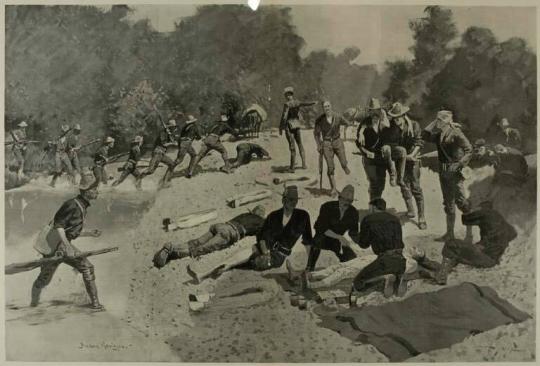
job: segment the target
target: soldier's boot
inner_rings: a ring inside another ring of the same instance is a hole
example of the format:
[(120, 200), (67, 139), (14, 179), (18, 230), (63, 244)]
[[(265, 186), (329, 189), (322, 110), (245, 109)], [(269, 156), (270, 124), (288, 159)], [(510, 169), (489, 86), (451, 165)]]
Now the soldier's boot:
[(173, 249), (172, 245), (173, 244), (169, 242), (164, 245), (161, 249), (156, 252), (153, 258), (153, 263), (155, 267), (159, 269), (164, 267), (169, 261), (186, 257), (189, 257), (190, 255), (189, 249)]
[(228, 174), (231, 173), (231, 166), (228, 160), (229, 159), (225, 159), (224, 161), (224, 165), (220, 170)]
[(334, 175), (328, 175), (328, 176), (330, 183), (331, 188), (330, 195), (333, 197), (337, 197), (339, 193), (336, 188), (336, 185)]
[(164, 175), (159, 184), (159, 188), (166, 188), (170, 186), (170, 181), (172, 177), (172, 173), (174, 168), (168, 168)]
[(299, 151), (302, 163), (302, 164), (301, 168), (305, 170), (307, 167), (306, 161), (305, 152), (303, 148), (301, 148), (300, 151)]
[(455, 239), (454, 233), (455, 219), (456, 218), (455, 214), (446, 214), (446, 224), (447, 228), (446, 233), (442, 236), (438, 238), (435, 239), (435, 241), (442, 242), (444, 242)]
[(399, 275), (396, 281), (394, 294), (398, 297), (403, 297), (406, 293), (408, 289), (408, 281), (407, 276), (404, 274), (400, 276)]
[(295, 171), (296, 158), (296, 154), (295, 152), (291, 152), (290, 162), (289, 171), (289, 172), (294, 173)]
[(137, 177), (135, 181), (135, 187), (137, 191), (141, 191), (142, 189), (142, 179), (141, 177)]
[(473, 239), (472, 226), (468, 225), (467, 227), (466, 225), (466, 234), (464, 240), (467, 243), (471, 244), (473, 243)]
[(103, 311), (106, 309), (105, 308), (99, 301), (97, 289), (95, 282), (95, 280), (84, 280), (86, 290), (90, 298), (90, 307), (92, 310), (99, 311)]
[(454, 259), (443, 257), (443, 260), (440, 268), (434, 275), (436, 283), (440, 285), (446, 285), (448, 276), (457, 263)]
[(407, 210), (407, 214), (405, 215), (409, 218), (413, 218), (417, 216), (416, 215), (413, 200), (412, 198), (409, 198), (405, 200)]
[(54, 188), (56, 184), (56, 182), (59, 176), (59, 174), (55, 173), (55, 175), (54, 173), (51, 181), (50, 186)]
[(387, 164), (389, 164), (389, 168), (388, 166), (389, 171), (390, 181), (390, 185), (394, 187), (397, 186), (397, 179), (396, 175), (397, 175), (394, 161), (391, 161)]
[(425, 217), (424, 203), (423, 199), (416, 199), (416, 203), (418, 211), (418, 225), (419, 229), (423, 230), (427, 230), (427, 225)]
[(396, 276), (392, 274), (388, 274), (383, 276), (384, 280), (384, 285), (383, 294), (385, 298), (389, 298), (393, 295), (395, 290), (394, 288), (396, 280)]
[(38, 306), (40, 299), (42, 288), (37, 287), (35, 283), (34, 283), (31, 290), (31, 300), (30, 305), (31, 307), (35, 307)]

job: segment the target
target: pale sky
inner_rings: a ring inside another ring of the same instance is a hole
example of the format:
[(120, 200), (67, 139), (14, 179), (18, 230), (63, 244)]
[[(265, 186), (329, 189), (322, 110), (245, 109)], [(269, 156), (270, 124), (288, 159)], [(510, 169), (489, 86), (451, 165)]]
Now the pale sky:
[[(423, 16), (424, 6), (371, 6), (349, 5), (286, 5), (292, 7), (292, 15), (298, 34), (305, 39), (306, 45), (302, 51), (303, 56), (316, 49), (328, 49), (337, 54), (347, 47), (356, 46), (362, 51), (357, 63), (383, 65), (385, 60), (413, 57), (407, 49), (413, 44), (412, 34), (408, 26), (409, 20)], [(531, 48), (536, 52), (536, 16), (535, 9), (530, 7), (451, 7), (459, 33), (473, 25), (491, 29), (500, 42), (516, 36), (525, 39)], [(131, 5), (134, 10), (130, 17), (135, 20), (147, 17), (158, 31), (168, 32), (174, 30), (174, 22), (195, 13), (197, 5)]]

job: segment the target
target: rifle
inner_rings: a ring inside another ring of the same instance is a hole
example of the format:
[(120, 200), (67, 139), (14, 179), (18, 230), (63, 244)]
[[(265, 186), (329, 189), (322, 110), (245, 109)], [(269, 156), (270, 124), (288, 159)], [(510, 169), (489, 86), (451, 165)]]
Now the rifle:
[(163, 120), (161, 116), (161, 115), (154, 104), (153, 108), (154, 110), (157, 114), (162, 125), (168, 136), (170, 141), (173, 142), (175, 140), (172, 134), (167, 126)]
[[(118, 167), (117, 170), (119, 172), (121, 172), (125, 170), (123, 166), (122, 167)], [(146, 168), (150, 166), (148, 165), (144, 165), (140, 166), (137, 166), (137, 168)]]
[(5, 267), (5, 274), (8, 275), (29, 271), (47, 264), (58, 264), (63, 262), (67, 259), (76, 259), (85, 258), (90, 256), (104, 254), (110, 252), (117, 251), (120, 247), (110, 247), (106, 248), (97, 250), (83, 252), (73, 257), (56, 256), (48, 258), (43, 258), (27, 262), (18, 263), (10, 264)]
[(79, 151), (86, 147), (91, 145), (95, 143), (100, 141), (102, 139), (97, 138), (92, 140), (91, 141), (80, 146), (72, 149), (72, 150), (77, 151)]
[(113, 157), (108, 158), (106, 163), (104, 164), (109, 164), (114, 162), (120, 158), (125, 156), (129, 155), (129, 152), (124, 152), (111, 156)]
[(5, 145), (7, 145), (20, 144), (18, 143), (22, 144), (26, 143), (27, 144), (35, 143), (39, 143), (42, 141), (30, 140), (22, 140), (18, 141), (11, 141), (5, 142)]

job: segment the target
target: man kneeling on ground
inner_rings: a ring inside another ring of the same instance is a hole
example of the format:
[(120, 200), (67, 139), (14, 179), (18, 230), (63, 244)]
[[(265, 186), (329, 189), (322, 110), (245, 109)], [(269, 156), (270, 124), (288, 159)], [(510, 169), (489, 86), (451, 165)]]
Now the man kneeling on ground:
[(154, 255), (153, 262), (155, 267), (162, 268), (171, 260), (187, 257), (197, 258), (203, 255), (227, 248), (231, 246), (245, 237), (256, 235), (263, 225), (265, 214), (265, 208), (261, 205), (257, 205), (251, 212), (243, 213), (224, 223), (218, 223), (210, 226), (209, 231), (197, 239), (182, 243), (177, 244), (167, 243)]
[[(470, 225), (479, 226), (481, 239), (478, 243), (473, 244), (460, 240), (451, 240), (446, 242), (442, 252), (443, 257), (442, 268), (437, 273), (436, 279), (439, 284), (445, 284), (448, 276), (453, 267), (459, 263), (479, 268), (489, 268), (499, 264), (501, 258), (509, 244), (513, 240), (517, 237), (517, 233), (514, 227), (506, 221), (504, 217), (497, 211), (493, 209), (492, 203), (488, 201), (480, 203), (480, 208), (472, 211), (462, 216), (462, 221), (464, 225)], [(470, 207), (470, 201), (466, 204)]]
[(376, 198), (369, 203), (375, 211), (366, 216), (361, 223), (358, 243), (360, 247), (366, 249), (370, 247), (377, 256), (375, 260), (362, 269), (354, 279), (353, 284), (352, 294), (355, 295), (368, 289), (372, 284), (384, 281), (384, 293), (385, 297), (389, 297), (393, 295), (395, 291), (400, 290), (394, 288), (395, 284), (401, 282), (401, 278), (406, 269), (406, 260), (403, 254), (404, 244), (402, 240), (402, 230), (399, 218), (386, 211), (386, 203), (384, 199), (380, 198)]

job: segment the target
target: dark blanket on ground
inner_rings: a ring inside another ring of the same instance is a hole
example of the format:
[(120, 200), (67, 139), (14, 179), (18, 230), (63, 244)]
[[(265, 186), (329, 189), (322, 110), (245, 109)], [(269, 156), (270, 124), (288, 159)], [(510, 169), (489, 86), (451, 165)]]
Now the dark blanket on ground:
[(506, 324), (523, 322), (529, 315), (517, 309), (497, 295), (495, 291), (489, 287), (481, 287), (471, 283), (463, 283), (457, 286), (447, 288), (431, 293), (416, 294), (405, 300), (379, 306), (345, 309), (331, 315), (323, 316), (322, 327), (331, 329), (356, 342), (373, 344), (393, 362), (402, 361), (422, 353), (437, 349), (446, 348), (468, 337)]

